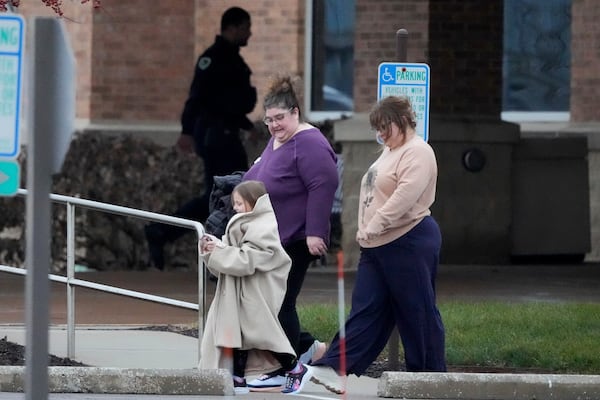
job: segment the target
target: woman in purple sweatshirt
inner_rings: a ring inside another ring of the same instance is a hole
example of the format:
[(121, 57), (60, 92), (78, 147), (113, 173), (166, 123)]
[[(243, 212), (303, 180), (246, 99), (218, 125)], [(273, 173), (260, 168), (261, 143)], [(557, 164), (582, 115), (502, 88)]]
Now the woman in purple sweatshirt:
[[(317, 348), (313, 361), (325, 352), (325, 345), (317, 341), (308, 333), (300, 331), (300, 325), (296, 309), (296, 300), (311, 262), (327, 252), (328, 246), (330, 215), (334, 196), (338, 183), (335, 152), (320, 130), (304, 121), (300, 108), (299, 81), (287, 76), (274, 79), (264, 100), (264, 121), (272, 137), (263, 152), (244, 176), (243, 180), (257, 180), (263, 182), (269, 194), (275, 213), (283, 246), (292, 260), (291, 270), (288, 278), (286, 293), (279, 316), (281, 324), (297, 354), (305, 353), (312, 345)], [(283, 385), (287, 382), (279, 370), (249, 383), (249, 387), (258, 390)]]

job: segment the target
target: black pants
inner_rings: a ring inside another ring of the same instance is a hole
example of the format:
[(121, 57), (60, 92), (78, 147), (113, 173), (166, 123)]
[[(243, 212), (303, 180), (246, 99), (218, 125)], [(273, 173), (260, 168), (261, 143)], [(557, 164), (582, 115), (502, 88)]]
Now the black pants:
[[(213, 141), (201, 151), (201, 156), (204, 162), (204, 192), (201, 196), (193, 198), (178, 208), (173, 216), (204, 222), (209, 214), (209, 200), (214, 181), (214, 176), (222, 176), (231, 174), (237, 171), (246, 171), (248, 168), (247, 154), (239, 136), (239, 132), (227, 130), (223, 135), (222, 140)], [(164, 242), (163, 244), (173, 242), (186, 233), (191, 232), (189, 229), (172, 225), (152, 223), (153, 229), (160, 229)]]
[(341, 249), (341, 241), (343, 232), (343, 228), (341, 220), (341, 213), (336, 213), (332, 212), (330, 218), (330, 240), (329, 251), (333, 251)]
[[(248, 354), (248, 350), (234, 349), (233, 352), (233, 375), (239, 377), (244, 377), (247, 362)], [(297, 360), (295, 356), (291, 354), (271, 352), (273, 356), (281, 365), (283, 370), (287, 372), (292, 370), (296, 366)]]
[(311, 262), (319, 257), (310, 254), (305, 239), (286, 245), (285, 249), (292, 261), (292, 265), (288, 276), (286, 293), (279, 314), (279, 320), (281, 325), (298, 357), (309, 349), (315, 339), (310, 333), (301, 331), (300, 324), (296, 308), (296, 301), (302, 287), (307, 270)]

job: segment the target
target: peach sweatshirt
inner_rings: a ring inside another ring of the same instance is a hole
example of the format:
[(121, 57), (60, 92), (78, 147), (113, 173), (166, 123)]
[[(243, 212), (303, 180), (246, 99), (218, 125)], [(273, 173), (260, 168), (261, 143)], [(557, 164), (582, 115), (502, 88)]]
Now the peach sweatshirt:
[(392, 242), (409, 231), (425, 217), (431, 214), (429, 207), (433, 204), (435, 197), (437, 174), (437, 165), (435, 155), (432, 148), (419, 136), (415, 136), (403, 145), (392, 150), (385, 147), (379, 158), (372, 164), (362, 179), (359, 199), (358, 222), (358, 231), (368, 236), (369, 240), (359, 240), (359, 246), (367, 248), (377, 247)]

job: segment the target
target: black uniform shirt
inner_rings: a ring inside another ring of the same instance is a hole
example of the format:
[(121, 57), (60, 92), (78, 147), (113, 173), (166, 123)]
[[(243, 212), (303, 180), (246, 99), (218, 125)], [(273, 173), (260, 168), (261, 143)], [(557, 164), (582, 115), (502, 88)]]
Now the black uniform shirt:
[(252, 86), (250, 81), (251, 71), (239, 53), (239, 46), (232, 44), (218, 34), (215, 39), (215, 43), (200, 55), (196, 64), (195, 71), (188, 98), (185, 104), (181, 119), (182, 127), (182, 133), (197, 136), (196, 130), (216, 126), (228, 129), (251, 129), (254, 124), (245, 116), (254, 109), (257, 99), (256, 89)]

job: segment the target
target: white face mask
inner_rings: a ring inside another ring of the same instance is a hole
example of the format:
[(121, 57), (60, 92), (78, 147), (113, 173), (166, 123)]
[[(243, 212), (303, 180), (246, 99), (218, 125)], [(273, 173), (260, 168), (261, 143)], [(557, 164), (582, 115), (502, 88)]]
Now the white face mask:
[(385, 143), (382, 137), (378, 134), (376, 134), (376, 140), (378, 144), (382, 145), (386, 144)]

